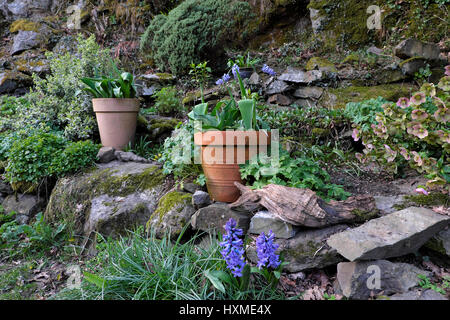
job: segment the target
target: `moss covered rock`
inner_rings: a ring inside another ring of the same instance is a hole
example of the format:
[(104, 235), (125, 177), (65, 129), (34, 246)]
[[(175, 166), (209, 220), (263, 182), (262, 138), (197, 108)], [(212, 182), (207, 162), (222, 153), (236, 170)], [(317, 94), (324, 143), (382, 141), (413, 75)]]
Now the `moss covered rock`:
[(195, 212), (195, 210), (191, 204), (192, 200), (192, 194), (175, 191), (171, 191), (165, 195), (159, 200), (157, 209), (153, 213), (146, 225), (148, 232), (155, 232), (156, 237), (163, 238), (166, 232), (170, 232), (170, 237), (174, 239), (178, 237), (184, 228), (190, 221), (191, 217)]
[(70, 229), (77, 235), (89, 235), (93, 230), (107, 236), (117, 236), (138, 226), (144, 226), (156, 209), (160, 198), (163, 194), (165, 178), (160, 168), (151, 164), (135, 163), (131, 162), (123, 163), (115, 161), (107, 164), (103, 164), (92, 170), (75, 176), (59, 179), (51, 195), (45, 214), (46, 219), (51, 222), (63, 222), (69, 225)]
[(317, 69), (318, 70), (328, 72), (332, 72), (336, 73), (337, 69), (336, 68), (332, 62), (324, 58), (318, 57), (312, 57), (308, 62), (306, 66), (306, 70), (309, 71)]
[(328, 89), (324, 93), (319, 101), (319, 104), (325, 107), (334, 108), (344, 108), (348, 102), (359, 102), (381, 96), (390, 101), (397, 101), (399, 97), (409, 96), (412, 91), (416, 90), (416, 87), (410, 84), (385, 84), (387, 85), (369, 86), (351, 86), (346, 88)]

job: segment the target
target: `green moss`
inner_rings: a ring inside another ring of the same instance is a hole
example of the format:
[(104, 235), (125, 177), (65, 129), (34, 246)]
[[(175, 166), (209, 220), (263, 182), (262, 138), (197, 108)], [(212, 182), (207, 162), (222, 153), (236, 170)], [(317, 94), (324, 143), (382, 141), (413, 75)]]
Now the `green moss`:
[(404, 64), (417, 60), (427, 60), (423, 57), (417, 56), (418, 57), (413, 57), (402, 61), (399, 65), (400, 68), (403, 67)]
[(352, 214), (354, 214), (357, 218), (355, 222), (364, 222), (374, 218), (378, 216), (378, 211), (376, 210), (370, 211), (372, 212), (363, 211), (358, 209), (354, 209), (353, 211), (352, 209)]
[[(158, 206), (149, 221), (150, 222), (155, 216), (159, 216), (159, 222), (161, 223), (164, 216), (171, 210), (177, 206), (181, 204), (186, 204), (192, 201), (192, 194), (182, 193), (177, 191), (173, 191), (168, 193), (159, 200)], [(184, 207), (180, 207), (178, 211), (179, 213)], [(147, 225), (147, 230), (149, 227), (149, 222)]]
[(150, 190), (164, 182), (164, 176), (161, 170), (156, 167), (150, 167), (140, 174), (118, 175), (114, 175), (114, 171), (108, 169), (100, 171), (89, 178), (89, 184), (94, 186), (93, 192), (98, 195), (103, 194), (107, 194), (111, 196), (120, 196), (124, 197), (138, 191)]
[(133, 215), (145, 214), (145, 213), (148, 209), (145, 203), (138, 203), (130, 212), (130, 214)]
[(356, 52), (352, 52), (352, 53), (346, 56), (342, 62), (343, 63), (358, 63), (360, 61), (360, 57)]
[[(78, 234), (82, 232), (84, 222), (88, 217), (90, 210), (91, 200), (101, 195), (118, 196), (124, 197), (135, 192), (140, 192), (153, 189), (159, 185), (163, 185), (165, 178), (160, 168), (153, 166), (138, 174), (113, 175), (118, 171), (111, 168), (101, 170), (93, 168), (87, 170), (82, 174), (70, 178), (60, 179), (53, 191), (45, 212), (45, 217), (48, 222), (65, 222), (74, 233)], [(115, 208), (113, 203), (105, 204)]]
[(41, 27), (39, 23), (33, 22), (26, 19), (21, 19), (13, 22), (10, 27), (10, 32), (13, 33), (20, 31), (31, 31), (38, 32), (40, 28)]
[(384, 84), (386, 85), (373, 86), (369, 87), (365, 86), (352, 86), (345, 88), (330, 89), (326, 92), (325, 92), (320, 100), (320, 104), (326, 107), (335, 108), (345, 108), (346, 104), (350, 102), (360, 102), (366, 100), (373, 99), (381, 96), (387, 100), (392, 101), (397, 101), (401, 97), (411, 95), (409, 94), (417, 88), (409, 84)]
[(405, 196), (405, 200), (404, 202), (411, 204), (411, 203), (416, 204), (422, 206), (429, 206), (427, 207), (445, 205), (443, 206), (448, 207), (450, 204), (450, 197), (447, 195), (442, 193), (434, 192), (427, 195), (420, 194), (418, 195), (411, 195)]
[(174, 80), (175, 78), (172, 74), (168, 73), (156, 73), (156, 77), (157, 75), (160, 80)]
[(425, 247), (436, 252), (440, 253), (444, 255), (447, 255), (447, 253), (444, 246), (443, 241), (436, 238), (431, 238), (425, 245)]
[(177, 125), (178, 125), (180, 121), (176, 119), (155, 118), (150, 120), (151, 128), (152, 129), (159, 129), (160, 133), (174, 130)]
[(312, 132), (312, 137), (315, 138), (319, 138), (328, 136), (330, 134), (330, 130), (329, 129), (317, 128), (313, 128), (311, 132)]
[(309, 71), (316, 69), (322, 70), (330, 72), (337, 72), (337, 70), (333, 63), (326, 59), (319, 57), (312, 57), (308, 62), (306, 66), (306, 70)]

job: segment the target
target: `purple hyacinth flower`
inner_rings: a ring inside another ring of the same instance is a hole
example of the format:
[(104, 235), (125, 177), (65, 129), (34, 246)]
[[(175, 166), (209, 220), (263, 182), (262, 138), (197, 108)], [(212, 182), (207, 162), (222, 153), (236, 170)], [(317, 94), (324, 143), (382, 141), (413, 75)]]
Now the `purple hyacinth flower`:
[(238, 65), (236, 64), (234, 64), (232, 68), (232, 72), (235, 79), (239, 78), (237, 76), (237, 74), (240, 74), (240, 70)]
[(279, 260), (279, 256), (275, 253), (279, 246), (279, 245), (274, 243), (275, 236), (271, 229), (267, 236), (263, 233), (257, 238), (256, 242), (258, 261), (257, 267), (261, 269), (263, 267), (269, 267), (275, 269), (282, 263)]
[(264, 64), (262, 68), (262, 71), (267, 74), (272, 76), (276, 76), (276, 72), (266, 64)]
[(229, 80), (230, 82), (231, 76), (228, 74), (224, 74), (221, 78), (216, 81), (216, 85), (222, 85), (228, 82)]
[(236, 221), (230, 218), (230, 220), (226, 223), (225, 227), (226, 233), (223, 238), (223, 242), (219, 243), (223, 250), (221, 250), (221, 254), (225, 261), (228, 269), (230, 269), (234, 277), (242, 277), (242, 273), (245, 266), (243, 242), (240, 238), (243, 234), (242, 229), (236, 228)]

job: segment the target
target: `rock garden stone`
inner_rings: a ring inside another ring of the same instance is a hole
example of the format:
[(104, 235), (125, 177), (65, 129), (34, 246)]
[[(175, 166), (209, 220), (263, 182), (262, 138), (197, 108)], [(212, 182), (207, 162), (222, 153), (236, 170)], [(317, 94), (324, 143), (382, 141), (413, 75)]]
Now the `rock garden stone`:
[(440, 50), (439, 45), (432, 43), (425, 43), (418, 40), (410, 38), (402, 41), (395, 48), (395, 55), (403, 59), (406, 59), (414, 57), (422, 57), (428, 60), (439, 60)]
[(404, 61), (400, 63), (400, 66), (403, 74), (410, 76), (414, 76), (416, 72), (417, 72), (421, 69), (419, 68), (424, 68), (426, 65), (426, 61), (424, 58), (420, 57), (415, 57)]
[(221, 203), (217, 202), (209, 206), (199, 209), (193, 216), (191, 222), (192, 227), (197, 230), (201, 230), (207, 232), (214, 233), (221, 232), (222, 234), (226, 233), (224, 227), (230, 218), (233, 218), (237, 223), (237, 228), (243, 229), (244, 233), (248, 231), (251, 215), (249, 212), (241, 212), (234, 210), (230, 209), (226, 203)]
[(292, 100), (288, 97), (284, 95), (280, 94), (276, 94), (269, 97), (268, 102), (270, 104), (275, 104), (283, 106), (288, 106), (292, 104)]
[(278, 80), (275, 80), (268, 86), (266, 90), (266, 94), (270, 95), (280, 93), (286, 92), (289, 88), (289, 86), (286, 82)]
[(425, 244), (426, 247), (435, 251), (441, 254), (446, 255), (450, 257), (450, 227), (445, 228), (447, 229), (441, 231), (431, 239)]
[(250, 85), (256, 86), (261, 84), (261, 78), (258, 73), (254, 72), (249, 79), (249, 81), (248, 81)]
[(428, 290), (412, 290), (405, 293), (398, 293), (388, 297), (382, 297), (378, 299), (382, 300), (447, 300), (444, 295), (441, 294), (431, 289), (426, 289)]
[[(299, 231), (294, 238), (286, 239), (278, 239), (276, 241), (280, 246), (277, 252), (283, 255), (284, 261), (288, 263), (284, 268), (285, 271), (292, 273), (315, 268), (320, 268), (332, 265), (334, 265), (343, 260), (343, 258), (333, 249), (326, 244), (326, 240), (333, 234), (340, 232), (348, 228), (346, 225), (339, 225), (317, 230), (307, 230)], [(255, 245), (254, 244), (247, 247), (247, 256), (251, 261), (256, 263), (258, 259), (257, 257)]]
[(189, 224), (191, 217), (195, 212), (195, 210), (191, 203), (193, 197), (190, 193), (186, 193), (175, 191), (171, 191), (165, 195), (159, 200), (157, 209), (153, 213), (147, 223), (147, 231), (155, 233), (156, 237), (160, 238), (164, 237), (165, 233), (169, 231), (171, 239), (176, 239), (182, 232), (185, 226)]
[(450, 216), (441, 215), (425, 208), (413, 207), (389, 214), (379, 218), (371, 220), (356, 228), (345, 231), (331, 236), (327, 243), (347, 259), (351, 261), (359, 260), (382, 259), (392, 257), (396, 257), (415, 252), (432, 237), (446, 227), (450, 221)]
[(8, 182), (0, 180), (0, 194), (7, 196), (8, 195), (13, 194), (13, 191), (11, 186)]
[(93, 230), (107, 236), (117, 236), (138, 226), (145, 226), (147, 222), (155, 211), (165, 188), (165, 179), (161, 169), (156, 165), (132, 162), (125, 163), (114, 161), (107, 164), (99, 164), (97, 168), (83, 174), (59, 179), (51, 195), (45, 214), (46, 219), (50, 222), (64, 222), (71, 226), (75, 234), (88, 236)]
[(306, 84), (314, 82), (322, 79), (322, 71), (318, 70), (313, 70), (305, 72), (305, 71), (296, 68), (290, 67), (288, 67), (286, 71), (281, 75), (278, 77), (278, 81), (280, 80), (288, 82)]
[(298, 231), (298, 228), (288, 223), (276, 218), (275, 216), (268, 211), (259, 211), (251, 218), (249, 231), (248, 232), (252, 234), (261, 234), (263, 231), (266, 235), (271, 229), (276, 238), (284, 239), (288, 239), (294, 237)]
[(6, 197), (2, 204), (5, 213), (16, 212), (15, 220), (20, 224), (25, 224), (29, 222), (37, 213), (44, 209), (45, 203), (44, 199), (34, 195), (20, 194), (18, 195), (10, 195)]
[(9, 54), (14, 55), (20, 53), (26, 50), (34, 48), (40, 45), (43, 41), (43, 40), (42, 36), (38, 33), (34, 31), (19, 31), (19, 32), (14, 38), (12, 47)]
[(146, 163), (150, 163), (151, 161), (142, 157), (138, 156), (132, 152), (126, 152), (118, 150), (114, 154), (117, 159), (122, 162), (133, 162)]
[(330, 72), (337, 73), (337, 70), (333, 63), (328, 60), (324, 58), (318, 57), (312, 57), (308, 62), (305, 68), (306, 68), (307, 71), (318, 70), (325, 72)]
[(101, 147), (97, 155), (98, 161), (100, 163), (108, 163), (114, 160), (116, 160), (115, 149), (112, 147)]
[(405, 293), (411, 288), (417, 286), (420, 280), (419, 275), (429, 276), (429, 272), (420, 269), (412, 265), (404, 263), (393, 263), (386, 260), (378, 260), (376, 261), (352, 262), (342, 262), (337, 265), (337, 277), (335, 285), (338, 292), (343, 294), (347, 298), (359, 300), (365, 300), (374, 295), (382, 293), (387, 296), (397, 293)]
[(27, 75), (20, 72), (12, 71), (6, 71), (0, 73), (0, 95), (5, 94), (13, 94), (18, 93), (19, 90), (25, 92), (27, 87), (31, 86), (32, 82), (31, 77)]
[(324, 89), (320, 87), (299, 87), (293, 94), (293, 96), (299, 98), (309, 99), (313, 99), (318, 100), (322, 96)]
[(192, 205), (196, 208), (202, 208), (207, 206), (211, 204), (211, 200), (209, 194), (206, 192), (199, 190), (197, 190), (192, 196)]
[(401, 205), (404, 201), (404, 195), (398, 195), (396, 196), (374, 196), (375, 201), (377, 209), (378, 209), (384, 213), (392, 213), (396, 211), (395, 206), (397, 205)]
[(194, 194), (196, 191), (201, 190), (202, 190), (202, 187), (200, 185), (193, 183), (184, 183), (183, 186), (183, 191), (185, 191)]

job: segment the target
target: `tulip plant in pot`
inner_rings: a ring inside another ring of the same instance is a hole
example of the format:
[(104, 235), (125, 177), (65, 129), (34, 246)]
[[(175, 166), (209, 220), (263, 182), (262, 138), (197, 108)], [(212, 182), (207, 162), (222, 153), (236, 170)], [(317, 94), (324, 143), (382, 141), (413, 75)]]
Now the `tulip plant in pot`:
[[(267, 126), (257, 117), (257, 102), (255, 98), (250, 97), (250, 93), (245, 90), (242, 79), (238, 71), (238, 67), (234, 66), (233, 72), (239, 83), (242, 97), (240, 101), (235, 100), (229, 88), (230, 99), (218, 102), (212, 111), (208, 114), (208, 106), (205, 102), (195, 106), (189, 116), (190, 120), (194, 122), (194, 128), (198, 131), (194, 135), (194, 143), (201, 148), (200, 154), (202, 167), (206, 178), (206, 182), (211, 198), (221, 202), (235, 202), (241, 194), (233, 182), (242, 183), (239, 164), (243, 164), (261, 152), (266, 152), (271, 142), (271, 136)], [(229, 76), (225, 75), (222, 79), (224, 84), (229, 80)], [(198, 130), (201, 125), (201, 131)]]
[(96, 114), (102, 145), (106, 147), (112, 147), (118, 150), (123, 150), (130, 142), (133, 143), (137, 124), (137, 117), (139, 110), (139, 101), (136, 97), (136, 88), (134, 82), (133, 75), (127, 72), (122, 73), (118, 72), (118, 77), (112, 77), (84, 78), (80, 80), (87, 86), (83, 89), (93, 95), (93, 109)]

